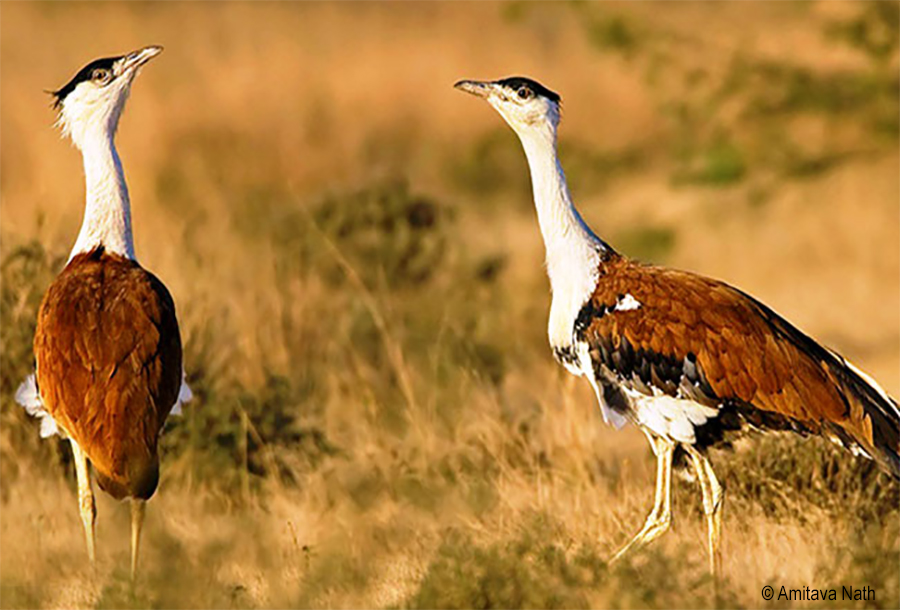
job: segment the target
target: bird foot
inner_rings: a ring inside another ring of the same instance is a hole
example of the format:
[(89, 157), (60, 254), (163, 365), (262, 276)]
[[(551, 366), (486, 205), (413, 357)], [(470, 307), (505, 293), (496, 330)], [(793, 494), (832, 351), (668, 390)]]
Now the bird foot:
[(608, 565), (613, 565), (619, 561), (627, 552), (633, 548), (638, 548), (646, 545), (663, 535), (671, 527), (671, 518), (666, 516), (658, 517), (651, 515), (648, 519), (643, 528), (626, 544), (617, 551), (608, 561)]

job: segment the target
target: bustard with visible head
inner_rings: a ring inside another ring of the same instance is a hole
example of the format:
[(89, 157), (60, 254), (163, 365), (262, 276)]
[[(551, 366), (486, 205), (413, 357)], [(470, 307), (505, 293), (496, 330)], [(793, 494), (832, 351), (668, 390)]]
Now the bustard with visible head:
[(36, 372), (20, 387), (16, 398), (33, 415), (41, 419), (41, 437), (59, 434), (70, 439), (76, 468), (80, 508), (90, 560), (95, 562), (95, 507), (88, 463), (92, 465), (100, 487), (117, 499), (132, 499), (131, 575), (135, 576), (145, 501), (153, 495), (158, 483), (158, 438), (168, 414), (191, 396), (183, 381), (182, 348), (173, 299), (161, 281), (140, 266), (135, 258), (129, 197), (114, 136), (134, 79), (143, 65), (163, 50), (153, 45), (122, 56), (99, 59), (85, 66), (64, 87), (53, 93), (61, 127), (82, 153), (86, 185), (86, 202), (82, 227), (65, 268), (49, 287), (41, 303), (34, 342)]
[(614, 560), (634, 546), (650, 542), (670, 528), (671, 464), (677, 447), (688, 455), (701, 489), (708, 528), (710, 571), (717, 574), (723, 492), (705, 452), (743, 430), (782, 430), (821, 435), (875, 461), (896, 478), (900, 478), (900, 413), (896, 402), (871, 379), (839, 355), (823, 347), (760, 302), (729, 285), (693, 274), (634, 262), (616, 252), (590, 230), (573, 205), (557, 153), (557, 128), (560, 120), (558, 95), (530, 79), (519, 77), (490, 82), (460, 81), (455, 87), (488, 101), (517, 133), (527, 156), (552, 293), (548, 334), (555, 357), (573, 374), (586, 377), (595, 391), (605, 420), (618, 427), (629, 421), (644, 431), (657, 458), (655, 505), (640, 532), (614, 555)]

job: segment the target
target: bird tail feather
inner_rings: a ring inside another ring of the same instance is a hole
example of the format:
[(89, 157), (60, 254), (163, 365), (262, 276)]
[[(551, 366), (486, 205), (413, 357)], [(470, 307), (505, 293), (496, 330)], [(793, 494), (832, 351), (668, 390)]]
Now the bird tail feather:
[(864, 453), (877, 462), (896, 479), (900, 479), (900, 409), (897, 402), (869, 376), (837, 353), (831, 352), (837, 362), (828, 363), (829, 371), (846, 392), (850, 416), (849, 420), (853, 425), (844, 426), (844, 431), (850, 435)]

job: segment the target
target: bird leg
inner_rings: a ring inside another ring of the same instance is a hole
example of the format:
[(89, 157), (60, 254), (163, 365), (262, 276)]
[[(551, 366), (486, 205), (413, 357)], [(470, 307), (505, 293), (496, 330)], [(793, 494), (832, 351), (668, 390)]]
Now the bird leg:
[(95, 528), (96, 510), (92, 488), (91, 479), (86, 455), (80, 447), (74, 440), (70, 439), (76, 470), (80, 513), (85, 533), (89, 558), (92, 566), (95, 562)]
[(614, 554), (608, 563), (613, 564), (634, 546), (643, 546), (659, 537), (667, 531), (671, 524), (671, 483), (672, 461), (676, 444), (661, 438), (654, 439), (652, 435), (647, 434), (652, 448), (657, 457), (657, 473), (654, 506), (640, 531), (625, 545)]
[(131, 580), (133, 584), (136, 579), (139, 549), (141, 532), (145, 513), (145, 501), (137, 498), (132, 498), (130, 502), (131, 504), (132, 527), (131, 536)]
[(707, 519), (708, 535), (709, 568), (712, 576), (717, 580), (721, 561), (719, 550), (719, 545), (721, 537), (721, 526), (722, 510), (724, 503), (724, 490), (718, 481), (708, 459), (691, 446), (685, 445), (695, 469), (703, 497), (703, 508)]

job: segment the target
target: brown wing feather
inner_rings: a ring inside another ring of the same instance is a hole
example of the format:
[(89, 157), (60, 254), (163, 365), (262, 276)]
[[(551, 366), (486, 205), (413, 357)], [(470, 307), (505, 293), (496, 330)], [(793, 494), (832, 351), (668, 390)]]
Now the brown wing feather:
[(34, 345), (38, 384), (45, 408), (86, 453), (96, 469), (101, 487), (117, 498), (128, 496), (150, 498), (158, 480), (157, 440), (161, 429), (178, 396), (181, 380), (182, 350), (173, 300), (162, 282), (133, 261), (98, 250), (75, 256), (47, 291), (41, 305)]
[[(640, 369), (641, 365), (655, 386), (677, 387), (685, 358), (695, 358), (699, 372), (697, 381), (716, 405), (727, 403), (744, 407), (743, 416), (759, 427), (787, 428), (825, 434), (856, 445), (897, 474), (900, 445), (900, 419), (895, 401), (877, 392), (839, 357), (829, 352), (758, 301), (723, 283), (681, 271), (641, 265), (617, 257), (602, 264), (597, 290), (591, 299), (590, 308), (604, 315), (594, 315), (583, 336), (601, 353), (626, 350), (652, 363), (625, 362), (622, 366)], [(637, 310), (615, 311), (615, 305), (628, 293), (642, 305)], [(609, 357), (610, 368), (616, 368), (615, 354)], [(616, 372), (627, 377), (630, 370)]]

